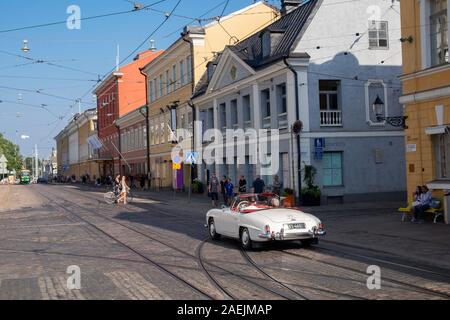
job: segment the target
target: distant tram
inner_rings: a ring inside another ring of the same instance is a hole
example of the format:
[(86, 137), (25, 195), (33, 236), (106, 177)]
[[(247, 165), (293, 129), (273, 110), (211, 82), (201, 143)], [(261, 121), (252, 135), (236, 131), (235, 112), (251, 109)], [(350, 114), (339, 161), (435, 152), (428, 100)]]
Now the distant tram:
[(21, 170), (20, 173), (20, 183), (23, 184), (29, 184), (30, 182), (30, 170)]

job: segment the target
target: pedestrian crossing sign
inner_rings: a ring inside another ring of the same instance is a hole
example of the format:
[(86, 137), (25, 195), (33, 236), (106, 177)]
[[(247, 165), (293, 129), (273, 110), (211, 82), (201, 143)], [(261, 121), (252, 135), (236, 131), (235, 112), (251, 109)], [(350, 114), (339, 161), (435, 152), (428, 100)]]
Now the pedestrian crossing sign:
[(199, 155), (198, 152), (186, 152), (185, 154), (185, 158), (184, 162), (187, 164), (197, 164), (198, 159)]

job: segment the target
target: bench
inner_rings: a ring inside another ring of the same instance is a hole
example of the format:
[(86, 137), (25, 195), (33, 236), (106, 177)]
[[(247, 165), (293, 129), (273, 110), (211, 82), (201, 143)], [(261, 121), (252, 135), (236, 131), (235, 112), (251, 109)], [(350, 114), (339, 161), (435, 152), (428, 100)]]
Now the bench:
[[(444, 202), (440, 199), (433, 198), (433, 201), (435, 201), (439, 202), (439, 205), (435, 208), (429, 208), (429, 209), (425, 211), (425, 213), (434, 215), (434, 223), (437, 223), (437, 219), (441, 216), (443, 216), (444, 208), (443, 203)], [(412, 202), (409, 202), (407, 207), (402, 207), (398, 209), (398, 212), (402, 213), (402, 222), (406, 221), (406, 216), (412, 214), (412, 208), (413, 210)]]

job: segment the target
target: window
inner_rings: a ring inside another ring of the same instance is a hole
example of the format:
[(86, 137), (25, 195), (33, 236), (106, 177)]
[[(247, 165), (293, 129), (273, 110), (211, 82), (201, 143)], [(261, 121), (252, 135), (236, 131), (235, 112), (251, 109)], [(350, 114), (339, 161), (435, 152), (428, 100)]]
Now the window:
[(213, 108), (209, 108), (207, 112), (207, 128), (210, 129), (214, 128), (214, 112)]
[(156, 77), (153, 81), (153, 85), (154, 99), (155, 101), (157, 98), (157, 93), (158, 95), (157, 88), (157, 79)]
[(159, 78), (159, 92), (160, 90), (159, 96), (162, 97), (163, 95), (163, 75), (160, 75)]
[(188, 83), (192, 81), (192, 60), (191, 56), (188, 56), (186, 59), (187, 75), (187, 79)]
[(172, 70), (172, 74), (173, 78), (172, 81), (173, 89), (171, 90), (176, 91), (177, 87), (177, 74), (176, 65), (173, 65)]
[(270, 89), (266, 89), (261, 91), (261, 111), (263, 124), (263, 128), (269, 128), (271, 124), (270, 122), (271, 112), (270, 93)]
[(231, 123), (234, 128), (237, 128), (238, 126), (238, 111), (237, 100), (235, 99), (233, 100), (232, 100), (230, 105), (231, 111)]
[(277, 96), (278, 120), (278, 124), (279, 128), (287, 128), (287, 107), (286, 88), (286, 84), (282, 83), (284, 84), (279, 85), (278, 84), (276, 88)]
[(223, 103), (219, 105), (220, 119), (220, 126), (224, 131), (227, 127), (226, 114), (226, 105), (227, 104)]
[(185, 66), (184, 61), (180, 61), (180, 81), (181, 85), (184, 85), (185, 83)]
[(323, 186), (343, 186), (342, 167), (342, 152), (325, 152), (323, 155)]
[(441, 134), (439, 135), (433, 135), (432, 140), (434, 149), (435, 159), (435, 173), (436, 179), (450, 179), (450, 171), (449, 173), (450, 165), (450, 139), (448, 134)]
[(251, 116), (250, 95), (246, 95), (242, 97), (243, 109), (243, 114), (245, 127), (247, 128), (251, 126)]
[(169, 70), (166, 70), (165, 77), (166, 75), (165, 79), (166, 83), (166, 94), (169, 94), (170, 92), (170, 86), (171, 82), (170, 84), (171, 80), (170, 82)]
[(443, 64), (449, 62), (448, 51), (448, 19), (447, 14), (448, 10), (447, 5), (447, 0), (432, 0), (430, 8), (430, 26), (431, 48), (431, 62), (432, 66)]
[(339, 106), (338, 97), (339, 91), (340, 81), (332, 80), (319, 80), (320, 107), (320, 110), (339, 110)]
[(151, 80), (150, 83), (149, 88), (150, 86), (150, 101), (153, 102), (154, 100), (154, 91), (153, 80)]
[(369, 36), (369, 48), (372, 49), (386, 49), (389, 47), (388, 28), (388, 22), (386, 21), (370, 21), (369, 24), (368, 32)]
[(263, 57), (266, 57), (270, 55), (271, 51), (271, 36), (270, 31), (266, 31), (262, 36), (261, 38), (262, 52)]

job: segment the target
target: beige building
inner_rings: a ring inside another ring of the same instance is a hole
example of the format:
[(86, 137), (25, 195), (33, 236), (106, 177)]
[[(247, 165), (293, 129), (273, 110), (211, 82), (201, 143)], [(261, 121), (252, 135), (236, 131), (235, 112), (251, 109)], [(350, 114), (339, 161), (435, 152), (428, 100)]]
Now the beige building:
[(88, 174), (91, 180), (98, 177), (100, 173), (99, 168), (100, 167), (97, 151), (92, 149), (88, 142), (89, 137), (97, 134), (97, 114), (96, 109), (89, 109), (80, 114), (76, 114), (66, 127), (55, 137), (57, 148), (58, 177), (75, 177), (76, 181), (80, 181), (82, 176)]
[(150, 168), (153, 186), (181, 189), (189, 183), (189, 166), (184, 165), (178, 170), (174, 170), (171, 155), (173, 135), (171, 133), (171, 128), (183, 128), (192, 131), (194, 115), (189, 103), (195, 88), (205, 71), (209, 62), (228, 45), (234, 44), (250, 36), (280, 18), (278, 9), (263, 2), (258, 2), (204, 26), (186, 27), (180, 38), (171, 45), (165, 52), (142, 69), (147, 78), (147, 101), (149, 108)]

